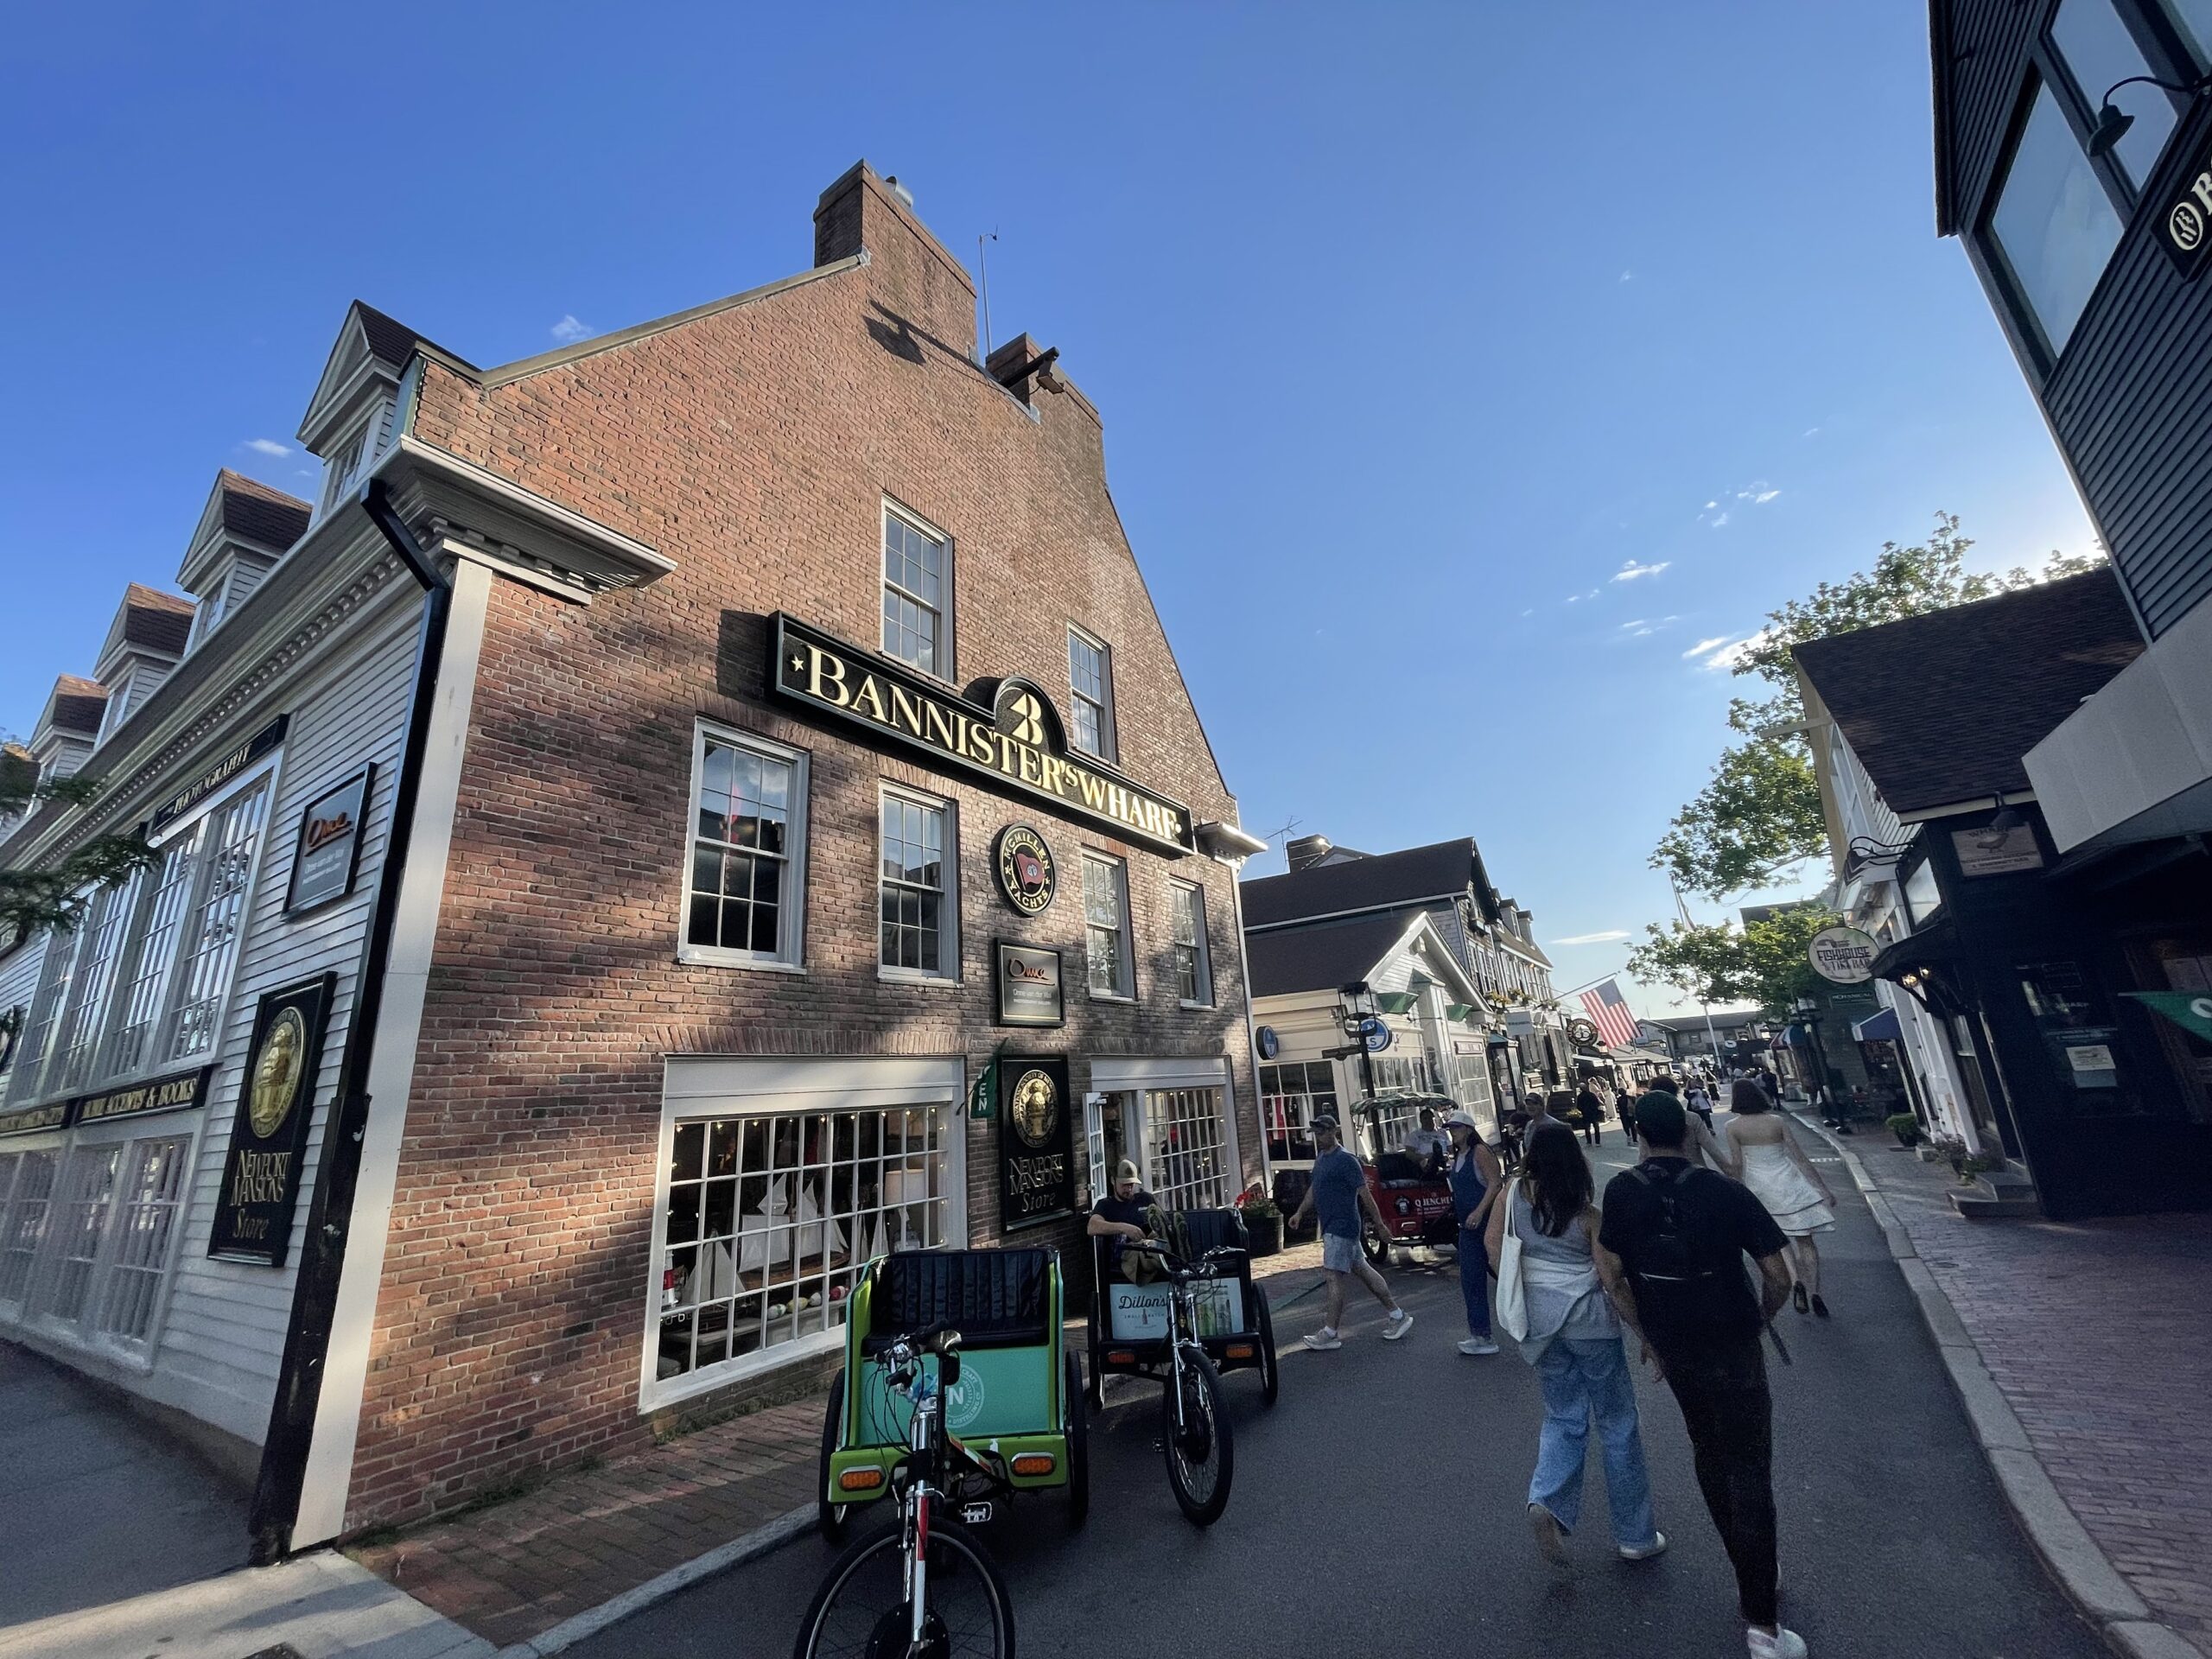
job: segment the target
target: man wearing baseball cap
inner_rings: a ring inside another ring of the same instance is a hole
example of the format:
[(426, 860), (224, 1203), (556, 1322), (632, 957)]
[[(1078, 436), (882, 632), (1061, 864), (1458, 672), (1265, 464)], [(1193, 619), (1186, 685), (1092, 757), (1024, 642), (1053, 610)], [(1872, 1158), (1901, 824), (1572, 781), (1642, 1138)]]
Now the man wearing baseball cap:
[(1448, 1171), (1455, 1217), (1459, 1224), (1457, 1251), (1469, 1334), (1457, 1347), (1466, 1357), (1494, 1356), (1500, 1351), (1492, 1336), (1484, 1229), (1500, 1189), (1502, 1173), (1495, 1152), (1482, 1141), (1475, 1117), (1465, 1109), (1455, 1109), (1443, 1120), (1451, 1141)]
[(1338, 1122), (1332, 1115), (1314, 1116), (1309, 1127), (1316, 1150), (1309, 1189), (1294, 1217), (1293, 1230), (1303, 1229), (1309, 1213), (1319, 1217), (1327, 1296), (1325, 1325), (1301, 1338), (1307, 1348), (1327, 1352), (1342, 1347), (1338, 1332), (1350, 1277), (1357, 1276), (1389, 1312), (1383, 1339), (1395, 1341), (1409, 1331), (1413, 1319), (1397, 1303), (1382, 1275), (1363, 1258), (1359, 1228), (1363, 1211), (1378, 1232), (1385, 1230), (1360, 1160), (1341, 1145)]

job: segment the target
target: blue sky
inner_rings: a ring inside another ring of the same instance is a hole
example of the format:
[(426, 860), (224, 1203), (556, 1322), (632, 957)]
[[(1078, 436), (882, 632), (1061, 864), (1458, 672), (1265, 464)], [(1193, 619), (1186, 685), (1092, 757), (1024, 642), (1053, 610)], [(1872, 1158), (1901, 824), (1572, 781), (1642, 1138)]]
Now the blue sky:
[(1647, 851), (1719, 753), (1731, 679), (1685, 652), (1748, 633), (1766, 610), (1957, 511), (1988, 564), (2088, 548), (2092, 532), (1959, 248), (1933, 235), (1924, 6), (1912, 0), (1825, 6), (1662, 5), (861, 7), (38, 7), (17, 22), (0, 77), (15, 255), (0, 264), (15, 368), (0, 429), (0, 535), (13, 602), (0, 654), (0, 728), (27, 734), (57, 671), (86, 672), (125, 581), (168, 584), (219, 465), (308, 491), (292, 435), (348, 299), (362, 296), (476, 362), (499, 364), (803, 269), (816, 194), (860, 156), (911, 184), (924, 219), (963, 257), (990, 229), (993, 323), (1047, 342), (1104, 414), (1115, 494), (1249, 828), (1314, 832), (1376, 851), (1471, 832), (1573, 985), (1618, 966), (1626, 932), (1669, 909)]

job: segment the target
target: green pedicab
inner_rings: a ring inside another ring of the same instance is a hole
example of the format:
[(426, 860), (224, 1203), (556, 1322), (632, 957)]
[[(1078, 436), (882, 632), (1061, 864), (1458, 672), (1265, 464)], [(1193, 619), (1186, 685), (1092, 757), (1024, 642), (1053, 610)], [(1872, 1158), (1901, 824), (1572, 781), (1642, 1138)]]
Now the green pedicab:
[[(953, 1513), (968, 1521), (987, 1521), (1000, 1501), (1018, 1493), (1065, 1488), (1071, 1524), (1083, 1524), (1089, 1502), (1088, 1433), (1079, 1357), (1063, 1344), (1063, 1285), (1057, 1251), (1040, 1249), (898, 1251), (874, 1261), (849, 1300), (843, 1364), (832, 1383), (823, 1432), (817, 1502), (819, 1529), (832, 1541), (842, 1536), (853, 1509), (892, 1492), (896, 1468), (909, 1457), (913, 1402), (889, 1385), (872, 1357), (903, 1336), (941, 1325), (960, 1333), (960, 1364), (943, 1405), (947, 1442), (946, 1491)], [(933, 1376), (939, 1361), (924, 1360)]]

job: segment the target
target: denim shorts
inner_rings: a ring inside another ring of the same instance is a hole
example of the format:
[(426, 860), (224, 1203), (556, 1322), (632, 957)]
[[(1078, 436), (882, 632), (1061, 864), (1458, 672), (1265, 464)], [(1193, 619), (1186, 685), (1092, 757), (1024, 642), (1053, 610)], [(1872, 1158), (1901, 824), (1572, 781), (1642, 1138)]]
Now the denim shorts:
[(1323, 1235), (1323, 1266), (1325, 1270), (1342, 1273), (1356, 1272), (1363, 1258), (1361, 1243), (1357, 1237), (1329, 1233)]

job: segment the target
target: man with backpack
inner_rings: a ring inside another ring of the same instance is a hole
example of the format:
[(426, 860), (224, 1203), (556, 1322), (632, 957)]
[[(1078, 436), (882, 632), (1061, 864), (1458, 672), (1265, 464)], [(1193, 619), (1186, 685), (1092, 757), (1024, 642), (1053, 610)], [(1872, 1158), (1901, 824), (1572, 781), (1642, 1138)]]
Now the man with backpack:
[[(1760, 1340), (1767, 1321), (1788, 1297), (1790, 1283), (1784, 1237), (1758, 1198), (1736, 1181), (1694, 1165), (1686, 1154), (1688, 1116), (1675, 1095), (1654, 1088), (1637, 1103), (1634, 1129), (1644, 1161), (1612, 1179), (1605, 1193), (1599, 1243), (1621, 1259), (1624, 1271), (1619, 1311), (1643, 1339), (1643, 1353), (1675, 1394), (1693, 1447), (1700, 1489), (1734, 1568), (1751, 1659), (1804, 1659), (1803, 1638), (1777, 1623), (1776, 1522), (1771, 1477), (1771, 1405)], [(1745, 1255), (1756, 1261), (1762, 1281), (1756, 1294), (1743, 1266)]]

